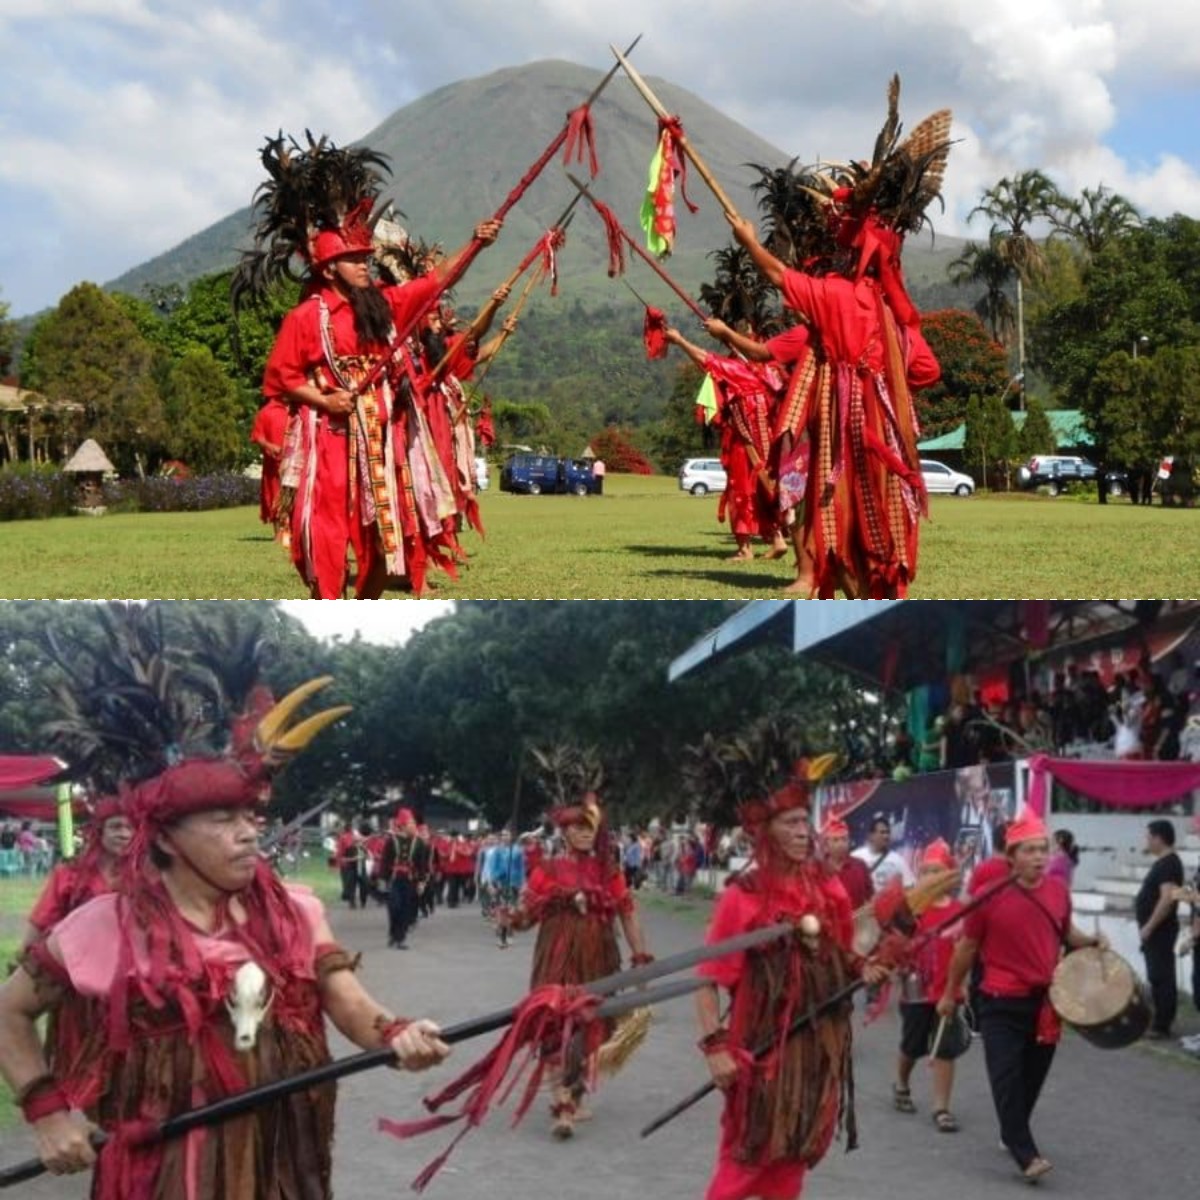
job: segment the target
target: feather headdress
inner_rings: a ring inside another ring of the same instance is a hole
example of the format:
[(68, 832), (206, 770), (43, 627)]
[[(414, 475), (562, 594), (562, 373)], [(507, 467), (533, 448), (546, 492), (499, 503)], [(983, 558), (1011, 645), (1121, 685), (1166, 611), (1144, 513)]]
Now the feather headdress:
[(268, 780), (321, 729), (350, 710), (343, 705), (291, 725), (300, 704), (331, 679), (314, 680), (276, 704), (256, 673), (264, 642), (261, 624), (234, 635), (231, 617), (220, 629), (193, 622), (185, 640), (170, 645), (164, 629), (162, 604), (144, 604), (112, 603), (95, 608), (102, 638), (90, 646), (65, 648), (52, 631), (45, 634), (50, 651), (63, 676), (51, 689), (62, 715), (44, 728), (50, 742), (71, 762), (73, 775), (99, 793), (122, 793), (133, 818), (163, 821), (206, 807), (251, 806), (263, 801)]
[(603, 818), (598, 796), (604, 782), (604, 771), (595, 748), (561, 743), (541, 749), (532, 746), (530, 752), (536, 766), (538, 784), (550, 805), (550, 819), (560, 826), (584, 821), (597, 830)]
[(281, 133), (267, 140), (260, 157), (269, 177), (256, 191), (252, 208), (256, 219), (253, 248), (243, 253), (230, 284), (235, 312), (244, 299), (258, 300), (277, 282), (302, 278), (295, 272), (299, 261), (310, 267), (330, 260), (338, 254), (372, 249), (373, 227), (387, 206), (387, 201), (377, 204), (388, 168), (387, 158), (367, 147), (340, 148), (323, 136), (317, 139), (306, 129), (307, 147)]
[(684, 778), (705, 819), (719, 828), (730, 828), (739, 824), (749, 829), (761, 829), (771, 817), (790, 809), (810, 806), (812, 786), (836, 764), (836, 755), (808, 758), (800, 732), (794, 724), (779, 718), (763, 718), (737, 734), (721, 739), (707, 733), (700, 744), (685, 749)]

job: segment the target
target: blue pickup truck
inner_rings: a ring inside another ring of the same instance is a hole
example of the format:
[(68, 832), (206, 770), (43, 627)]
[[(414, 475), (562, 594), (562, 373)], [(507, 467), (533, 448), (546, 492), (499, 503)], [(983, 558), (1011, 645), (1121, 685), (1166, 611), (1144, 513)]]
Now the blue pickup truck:
[(503, 466), (500, 479), (500, 490), (530, 495), (549, 494), (572, 494), (581, 496), (599, 494), (602, 481), (593, 477), (590, 462), (585, 459), (575, 459), (533, 454), (517, 454), (510, 457)]

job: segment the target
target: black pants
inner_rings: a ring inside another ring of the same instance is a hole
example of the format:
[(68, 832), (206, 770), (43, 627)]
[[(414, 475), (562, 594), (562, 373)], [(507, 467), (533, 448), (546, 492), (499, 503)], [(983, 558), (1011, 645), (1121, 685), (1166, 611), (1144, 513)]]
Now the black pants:
[(365, 907), (368, 891), (368, 880), (365, 873), (360, 872), (358, 864), (349, 864), (341, 867), (342, 893), (342, 900), (347, 903), (352, 909), (359, 906)]
[(999, 998), (985, 994), (981, 998), (980, 1024), (986, 1057), (986, 1066), (1003, 1141), (1023, 1171), (1039, 1154), (1030, 1126), (1031, 1117), (1055, 1054), (1055, 1045), (1039, 1045), (1036, 1039), (1038, 1013), (1044, 999), (1040, 996)]
[(447, 877), (447, 906), (453, 909), (458, 907), (463, 896), (468, 878), (461, 875), (453, 874)]
[(409, 877), (397, 876), (392, 879), (388, 896), (389, 943), (393, 945), (404, 945), (409, 930), (415, 921), (417, 913), (417, 896), (415, 886)]
[(1176, 1015), (1178, 1001), (1176, 975), (1176, 962), (1174, 948), (1177, 934), (1173, 932), (1167, 937), (1160, 937), (1157, 930), (1155, 936), (1142, 946), (1148, 980), (1152, 992), (1154, 1009), (1153, 1028), (1160, 1033), (1170, 1034)]

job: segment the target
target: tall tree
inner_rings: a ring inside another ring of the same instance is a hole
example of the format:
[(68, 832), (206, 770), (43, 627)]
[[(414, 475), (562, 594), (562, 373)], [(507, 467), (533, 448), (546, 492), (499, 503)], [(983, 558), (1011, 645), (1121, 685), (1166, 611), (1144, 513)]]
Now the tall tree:
[(922, 318), (922, 331), (938, 359), (943, 374), (937, 384), (918, 393), (917, 399), (923, 434), (932, 437), (951, 431), (965, 420), (968, 401), (972, 395), (1004, 395), (1008, 378), (1006, 357), (1002, 348), (988, 336), (981, 321), (974, 315), (957, 309), (946, 309), (925, 313)]
[(1114, 240), (1124, 237), (1141, 225), (1141, 214), (1125, 197), (1101, 184), (1095, 189), (1083, 188), (1079, 199), (1063, 198), (1062, 205), (1049, 215), (1053, 225), (1072, 239), (1090, 256), (1098, 253)]
[(157, 374), (162, 358), (116, 301), (92, 283), (81, 283), (66, 294), (55, 311), (39, 322), (31, 339), (33, 354), (25, 359), (25, 371), (32, 375), (27, 384), (59, 403), (74, 402), (84, 407), (83, 434), (97, 439), (120, 470), (135, 468), (141, 475), (161, 456), (166, 430)]
[(8, 375), (13, 365), (16, 339), (16, 332), (14, 324), (9, 320), (10, 304), (0, 299), (0, 377)]
[(1006, 487), (1010, 485), (1012, 467), (1018, 452), (1015, 426), (1010, 412), (999, 395), (994, 394), (983, 398), (976, 396), (968, 401), (964, 450), (964, 460), (972, 473), (979, 471), (978, 477), (982, 486), (993, 486), (998, 479), (1003, 479)]
[(1016, 449), (1019, 457), (1023, 460), (1038, 454), (1054, 454), (1058, 448), (1052, 426), (1043, 405), (1036, 399), (1031, 399), (1027, 406), (1025, 421), (1017, 432)]
[[(1016, 283), (1017, 374), (1024, 378), (1025, 365), (1024, 287), (1040, 277), (1044, 269), (1044, 257), (1041, 247), (1029, 230), (1040, 219), (1048, 220), (1051, 214), (1062, 209), (1064, 202), (1060, 192), (1044, 173), (1034, 168), (1011, 178), (1005, 178), (983, 193), (980, 202), (969, 215), (983, 214), (991, 221), (990, 241), (1014, 272)], [(1023, 404), (1024, 386), (1022, 381), (1021, 399)]]
[(1001, 250), (998, 236), (992, 235), (987, 243), (968, 242), (958, 257), (949, 264), (948, 275), (954, 284), (982, 286), (983, 291), (975, 306), (975, 312), (987, 325), (995, 342), (1006, 343), (1015, 330), (1015, 309), (1009, 295), (1009, 286), (1014, 282), (1014, 270)]
[(165, 386), (164, 407), (168, 428), (165, 448), (172, 457), (182, 459), (197, 473), (233, 470), (251, 457), (239, 404), (237, 385), (206, 348), (192, 348), (173, 363)]

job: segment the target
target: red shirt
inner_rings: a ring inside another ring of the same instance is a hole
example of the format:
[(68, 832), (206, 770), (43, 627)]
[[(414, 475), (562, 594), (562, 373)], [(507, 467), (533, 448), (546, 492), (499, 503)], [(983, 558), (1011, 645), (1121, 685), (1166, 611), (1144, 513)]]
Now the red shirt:
[(998, 996), (1023, 996), (1048, 987), (1059, 959), (1063, 935), (1069, 926), (1071, 909), (1070, 894), (1060, 880), (1045, 877), (1037, 887), (1030, 889), (1018, 884), (1003, 890), (965, 917), (964, 936), (978, 943), (983, 969), (981, 991)]
[(836, 872), (849, 898), (852, 908), (856, 910), (866, 904), (872, 897), (874, 889), (870, 871), (866, 863), (850, 855)]
[(943, 906), (933, 906), (923, 912), (917, 921), (917, 937), (946, 922), (952, 922), (938, 934), (925, 943), (917, 953), (915, 966), (922, 985), (924, 998), (927, 1003), (936, 1003), (944, 993), (955, 944), (962, 931), (962, 924), (952, 920), (964, 907), (961, 901), (953, 900)]
[[(351, 307), (346, 299), (332, 287), (322, 287), (285, 315), (265, 369), (263, 391), (268, 398), (283, 397), (299, 388), (312, 383), (311, 372), (327, 362), (322, 342), (319, 297), (323, 297), (330, 313), (330, 328), (334, 353), (340, 357), (362, 353)], [(391, 305), (396, 330), (402, 333), (416, 316), (431, 306), (438, 295), (439, 286), (434, 275), (427, 275), (401, 286), (381, 289)]]
[[(706, 943), (711, 944), (772, 924), (784, 917), (799, 917), (809, 913), (815, 915), (834, 940), (844, 948), (850, 948), (853, 932), (853, 916), (849, 899), (837, 876), (811, 874), (783, 876), (767, 881), (768, 890), (752, 889), (733, 883), (725, 887), (718, 899), (706, 936)], [(745, 970), (747, 952), (739, 951), (701, 964), (696, 970), (700, 976), (722, 987), (734, 988)]]

